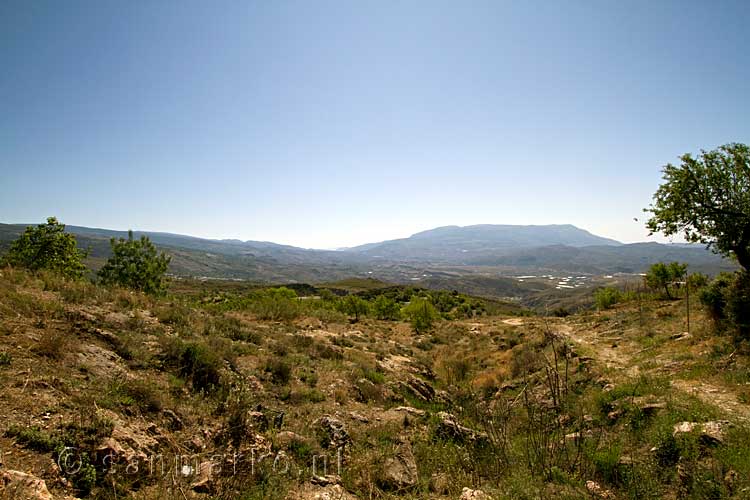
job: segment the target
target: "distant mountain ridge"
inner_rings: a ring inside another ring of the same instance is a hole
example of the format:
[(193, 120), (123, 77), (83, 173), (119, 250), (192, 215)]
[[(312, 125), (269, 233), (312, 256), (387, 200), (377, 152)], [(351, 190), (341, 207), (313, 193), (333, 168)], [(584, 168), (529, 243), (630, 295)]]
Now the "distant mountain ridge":
[(622, 242), (598, 236), (572, 225), (496, 225), (484, 224), (468, 226), (446, 226), (420, 232), (406, 238), (366, 244), (346, 249), (346, 252), (366, 254), (372, 257), (406, 261), (465, 261), (474, 259), (479, 255), (505, 253), (522, 249), (562, 245), (570, 247), (603, 246), (621, 246)]
[[(135, 236), (146, 235), (158, 246), (172, 256), (170, 273), (180, 276), (238, 279), (262, 283), (327, 282), (356, 276), (377, 278), (384, 281), (458, 290), (490, 297), (516, 296), (520, 289), (512, 276), (520, 274), (579, 273), (594, 275), (643, 273), (653, 262), (678, 261), (688, 263), (691, 270), (712, 273), (736, 269), (736, 263), (713, 254), (700, 246), (668, 245), (653, 243), (623, 244), (570, 225), (526, 226), (494, 225), (446, 226), (420, 232), (407, 238), (368, 244), (341, 250), (312, 250), (262, 241), (216, 240), (169, 233), (133, 231)], [(76, 235), (79, 247), (91, 249), (88, 264), (96, 270), (110, 254), (109, 238), (127, 237), (127, 232), (67, 225), (66, 231)], [(0, 224), (0, 254), (25, 230), (25, 224)]]

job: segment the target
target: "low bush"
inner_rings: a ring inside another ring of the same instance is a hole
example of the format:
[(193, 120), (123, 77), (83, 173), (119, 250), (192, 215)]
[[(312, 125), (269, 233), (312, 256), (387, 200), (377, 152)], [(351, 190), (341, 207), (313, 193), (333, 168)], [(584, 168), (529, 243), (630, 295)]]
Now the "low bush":
[(221, 359), (212, 351), (208, 349), (202, 344), (193, 343), (185, 346), (179, 358), (179, 368), (181, 376), (191, 381), (193, 389), (199, 392), (206, 392), (211, 391), (218, 387), (221, 383), (221, 378), (220, 371), (222, 366)]
[(616, 288), (610, 287), (598, 288), (594, 293), (594, 298), (596, 306), (598, 310), (606, 310), (611, 308), (618, 302), (620, 293)]
[(725, 308), (726, 308), (728, 292), (734, 280), (733, 275), (726, 273), (722, 273), (700, 291), (698, 296), (700, 301), (706, 308), (709, 314), (716, 324), (727, 318)]
[(15, 438), (17, 443), (25, 447), (41, 453), (53, 452), (60, 444), (60, 441), (56, 438), (47, 433), (36, 426), (24, 428), (12, 424), (5, 433), (5, 437)]
[(254, 293), (247, 304), (248, 309), (259, 319), (263, 320), (280, 321), (290, 321), (299, 317), (301, 313), (301, 307), (294, 291), (283, 287), (279, 287)]
[(290, 365), (280, 358), (272, 358), (266, 363), (265, 371), (271, 374), (272, 381), (277, 384), (285, 385), (289, 383), (291, 379), (292, 371)]
[(407, 306), (403, 308), (402, 312), (406, 318), (408, 318), (415, 332), (422, 333), (431, 330), (436, 322), (440, 319), (438, 312), (429, 299), (418, 297), (414, 297)]
[(64, 356), (69, 344), (68, 336), (63, 332), (55, 330), (48, 330), (43, 332), (41, 337), (34, 349), (38, 354), (54, 360), (61, 360)]
[(750, 272), (738, 272), (734, 281), (728, 291), (727, 301), (726, 305), (728, 316), (733, 325), (738, 340), (750, 340)]

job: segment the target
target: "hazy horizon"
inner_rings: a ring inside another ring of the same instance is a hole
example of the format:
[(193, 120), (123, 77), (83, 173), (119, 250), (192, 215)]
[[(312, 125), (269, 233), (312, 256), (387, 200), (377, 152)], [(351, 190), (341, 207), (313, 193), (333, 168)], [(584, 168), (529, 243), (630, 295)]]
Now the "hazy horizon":
[(52, 214), (68, 225), (175, 233), (215, 239), (262, 240), (308, 248), (338, 248), (403, 237), (438, 226), (488, 224), (571, 224), (597, 235), (625, 242), (666, 240), (647, 237), (643, 213), (660, 181), (660, 167), (684, 154), (732, 142), (750, 142), (750, 102), (747, 98), (750, 36), (745, 27), (750, 8), (745, 2), (662, 2), (540, 3), (376, 2), (213, 3), (11, 2), (0, 4), (0, 96), (0, 219), (9, 223), (39, 223)]
[[(379, 240), (362, 241), (348, 246), (328, 247), (311, 247), (295, 245), (281, 241), (275, 241), (264, 238), (254, 239), (244, 239), (230, 235), (218, 236), (204, 236), (188, 233), (178, 233), (166, 230), (153, 230), (134, 227), (123, 228), (100, 226), (88, 226), (60, 221), (67, 226), (82, 227), (93, 229), (126, 232), (131, 230), (137, 233), (153, 233), (170, 234), (219, 241), (228, 241), (235, 240), (244, 242), (253, 241), (293, 246), (310, 250), (342, 250), (367, 244), (385, 241), (409, 238), (415, 234), (444, 227), (466, 227), (486, 225), (514, 225), (499, 223), (467, 224), (462, 226), (454, 225), (446, 225), (420, 229), (406, 235), (389, 237)], [(658, 235), (637, 241), (622, 241), (599, 234), (582, 227), (573, 225), (577, 228), (588, 232), (596, 236), (613, 239), (623, 244), (653, 242), (663, 243), (667, 244), (672, 243), (685, 244), (684, 240), (680, 238), (665, 238)], [(6, 224), (32, 226), (43, 223), (45, 221), (32, 222), (0, 221), (0, 224)], [(570, 224), (530, 224), (514, 226), (534, 226), (538, 227)]]

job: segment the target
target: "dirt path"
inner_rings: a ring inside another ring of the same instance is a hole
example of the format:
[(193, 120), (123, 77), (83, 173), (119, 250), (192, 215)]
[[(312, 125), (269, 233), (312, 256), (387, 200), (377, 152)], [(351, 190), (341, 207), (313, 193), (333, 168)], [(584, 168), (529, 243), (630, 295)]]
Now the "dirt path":
[[(584, 325), (577, 325), (578, 329), (567, 323), (561, 323), (557, 325), (559, 332), (579, 344), (590, 347), (591, 356), (601, 361), (609, 368), (624, 371), (627, 376), (631, 377), (650, 372), (641, 368), (635, 358), (637, 354), (643, 351), (640, 345), (629, 339), (625, 331), (598, 332)], [(720, 387), (701, 381), (672, 378), (671, 383), (674, 388), (697, 397), (704, 402), (717, 407), (729, 415), (743, 421), (750, 421), (750, 406), (739, 401), (736, 394), (729, 389)]]
[[(646, 370), (639, 366), (636, 356), (644, 350), (640, 345), (628, 338), (627, 331), (621, 330), (614, 330), (602, 332), (596, 330), (589, 325), (572, 323), (564, 319), (548, 321), (549, 327), (555, 332), (568, 338), (585, 349), (585, 353), (614, 371), (620, 372), (629, 377), (637, 376), (642, 373), (647, 373), (657, 371), (659, 367)], [(735, 419), (745, 422), (750, 422), (750, 405), (740, 402), (736, 393), (729, 388), (717, 386), (704, 381), (679, 379), (675, 378), (670, 382), (674, 388), (697, 397), (705, 403), (713, 405)], [(534, 319), (512, 318), (503, 320), (504, 325), (521, 326)]]
[(708, 404), (714, 405), (723, 411), (739, 420), (746, 422), (750, 422), (750, 406), (739, 401), (736, 394), (727, 389), (718, 387), (702, 381), (675, 379), (672, 382), (672, 386), (697, 397), (702, 401)]

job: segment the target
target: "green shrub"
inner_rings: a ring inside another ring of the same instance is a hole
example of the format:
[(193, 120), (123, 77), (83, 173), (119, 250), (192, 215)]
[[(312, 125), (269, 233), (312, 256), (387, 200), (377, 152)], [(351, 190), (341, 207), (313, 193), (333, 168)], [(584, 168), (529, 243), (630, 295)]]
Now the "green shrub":
[(419, 297), (414, 297), (408, 305), (403, 308), (402, 312), (409, 320), (415, 332), (420, 333), (426, 332), (433, 328), (434, 324), (440, 317), (436, 309), (428, 299)]
[(646, 286), (652, 289), (663, 289), (667, 298), (671, 299), (670, 287), (674, 282), (682, 280), (685, 276), (687, 271), (687, 264), (681, 264), (677, 262), (672, 262), (668, 264), (660, 262), (650, 267), (644, 279)]
[(7, 264), (26, 268), (34, 271), (46, 269), (70, 278), (80, 278), (84, 275), (86, 268), (82, 261), (87, 256), (87, 252), (77, 249), (75, 236), (69, 233), (65, 233), (65, 225), (58, 222), (55, 217), (48, 217), (46, 224), (41, 224), (36, 227), (29, 226), (19, 238), (12, 243), (9, 250), (4, 259)]
[(552, 311), (553, 316), (563, 318), (569, 316), (571, 314), (569, 310), (564, 307), (560, 306), (561, 307), (558, 307)]
[(214, 353), (202, 345), (196, 344), (191, 344), (186, 347), (181, 356), (181, 375), (186, 378), (190, 379), (194, 388), (199, 391), (207, 391), (212, 390), (220, 385), (221, 376), (220, 378), (221, 361)]
[(617, 303), (619, 299), (620, 294), (618, 290), (612, 287), (606, 287), (597, 289), (594, 293), (594, 298), (596, 306), (598, 310), (605, 310), (609, 309)]
[(162, 411), (163, 407), (163, 400), (159, 389), (144, 381), (138, 380), (132, 381), (114, 382), (110, 387), (109, 396), (117, 403), (127, 406), (135, 406), (145, 413), (157, 413)]
[(380, 320), (396, 320), (400, 319), (400, 307), (396, 301), (384, 295), (380, 295), (372, 302), (372, 309), (375, 317)]
[(64, 333), (57, 330), (46, 330), (42, 335), (34, 349), (36, 353), (54, 360), (61, 360), (64, 356), (67, 350), (69, 343), (69, 337)]
[(292, 370), (289, 364), (278, 358), (272, 358), (266, 363), (265, 371), (271, 374), (273, 382), (279, 384), (284, 385), (288, 384), (291, 379)]
[(705, 273), (690, 273), (687, 278), (687, 283), (691, 290), (699, 290), (705, 287), (709, 284), (710, 279)]
[(369, 302), (356, 295), (349, 295), (342, 300), (341, 303), (342, 312), (354, 317), (354, 321), (359, 321), (360, 318), (367, 315), (369, 311)]
[(256, 292), (251, 296), (248, 305), (249, 310), (255, 314), (258, 319), (276, 321), (290, 321), (300, 316), (301, 312), (301, 307), (297, 295), (294, 291), (284, 287), (278, 287)]
[(54, 451), (60, 444), (59, 440), (51, 436), (36, 426), (25, 428), (15, 425), (11, 425), (5, 433), (5, 437), (15, 438), (17, 443), (25, 447), (41, 453)]
[(728, 316), (732, 323), (740, 340), (750, 340), (750, 272), (742, 271), (737, 274), (734, 281), (728, 291), (726, 307)]
[(716, 322), (726, 319), (726, 307), (729, 290), (734, 281), (734, 275), (727, 273), (721, 273), (707, 286), (702, 289), (699, 293), (699, 300), (707, 309), (712, 319)]
[(164, 277), (171, 259), (167, 254), (159, 252), (146, 235), (137, 240), (133, 236), (133, 232), (129, 231), (127, 240), (123, 238), (110, 240), (112, 255), (100, 270), (98, 275), (102, 283), (110, 285), (120, 285), (150, 294), (159, 295), (166, 292), (166, 282)]

